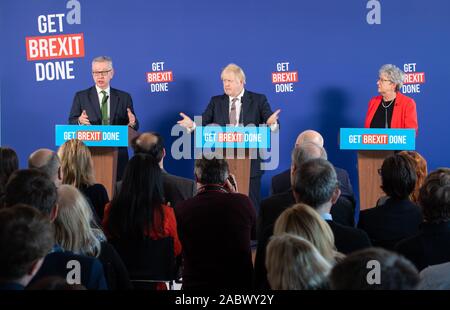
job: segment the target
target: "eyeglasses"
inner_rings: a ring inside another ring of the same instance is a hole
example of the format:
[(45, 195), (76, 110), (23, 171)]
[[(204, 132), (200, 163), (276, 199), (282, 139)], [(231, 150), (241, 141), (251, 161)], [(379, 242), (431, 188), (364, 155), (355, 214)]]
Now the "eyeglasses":
[(107, 75), (112, 69), (104, 71), (94, 71), (91, 73), (95, 76), (107, 76)]
[(393, 82), (391, 80), (380, 78), (378, 78), (377, 81), (384, 82)]

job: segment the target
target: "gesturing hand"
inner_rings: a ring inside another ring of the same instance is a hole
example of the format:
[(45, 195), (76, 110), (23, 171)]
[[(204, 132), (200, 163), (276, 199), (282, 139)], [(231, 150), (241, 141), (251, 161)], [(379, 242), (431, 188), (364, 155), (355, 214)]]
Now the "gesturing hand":
[(183, 119), (177, 122), (179, 124), (183, 127), (187, 129), (188, 129), (192, 128), (194, 123), (193, 122), (191, 118), (185, 114), (181, 112), (180, 115)]
[(88, 116), (86, 112), (86, 110), (83, 110), (82, 114), (80, 115), (78, 119), (79, 123), (79, 124), (84, 125), (90, 125), (90, 122)]
[(281, 111), (281, 109), (276, 110), (268, 119), (267, 118), (266, 124), (270, 126), (276, 123), (278, 119), (278, 116)]

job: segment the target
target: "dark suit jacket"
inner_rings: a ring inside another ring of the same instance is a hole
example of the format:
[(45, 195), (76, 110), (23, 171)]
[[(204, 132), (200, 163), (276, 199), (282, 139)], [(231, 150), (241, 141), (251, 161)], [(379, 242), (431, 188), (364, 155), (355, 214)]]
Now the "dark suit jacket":
[(59, 251), (50, 253), (46, 256), (40, 269), (36, 275), (30, 283), (34, 283), (40, 279), (50, 276), (58, 276), (66, 279), (67, 275), (72, 269), (67, 268), (67, 263), (72, 260), (76, 260), (80, 263), (81, 279), (81, 284), (85, 286), (89, 290), (101, 290), (108, 289), (105, 278), (102, 263), (96, 258), (78, 255), (68, 251), (63, 252)]
[(255, 209), (247, 196), (240, 194), (233, 194), (216, 191), (207, 191), (199, 193), (194, 197), (180, 203), (175, 207), (175, 211), (179, 235), (183, 250), (183, 289), (247, 289), (251, 288), (253, 268), (251, 254), (251, 233), (256, 220)]
[(259, 241), (263, 233), (266, 228), (273, 225), (279, 216), (283, 211), (296, 203), (292, 191), (288, 190), (283, 193), (274, 195), (262, 200), (259, 211), (257, 221), (257, 237)]
[[(100, 105), (96, 88), (95, 86), (76, 93), (74, 98), (69, 117), (69, 124), (78, 125), (78, 118), (82, 113), (85, 109), (91, 125), (102, 125)], [(129, 123), (127, 111), (127, 108), (130, 108), (131, 112), (135, 115), (132, 99), (128, 93), (112, 88), (110, 88), (110, 125), (126, 125)], [(121, 146), (118, 150), (117, 176), (117, 180), (121, 180), (128, 158), (128, 149)], [(139, 124), (137, 117), (136, 118), (136, 123), (133, 129), (138, 130)]]
[(196, 184), (193, 180), (170, 174), (163, 170), (162, 173), (164, 193), (167, 202), (170, 202), (170, 205), (173, 207), (180, 202), (188, 199), (193, 197), (196, 193), (197, 189), (196, 188)]
[(335, 239), (335, 245), (338, 251), (344, 254), (349, 254), (355, 251), (366, 248), (371, 246), (371, 243), (367, 233), (362, 230), (355, 228), (342, 225), (334, 221), (326, 220), (333, 232)]
[[(354, 217), (355, 215), (355, 206), (356, 204), (352, 187), (348, 173), (343, 169), (335, 167), (335, 169), (339, 183), (339, 187), (341, 191), (341, 195), (336, 203), (332, 207), (331, 212), (333, 220), (343, 225), (354, 227), (355, 223)], [(290, 178), (290, 169), (288, 169), (272, 177), (271, 186), (271, 194), (273, 195), (285, 192), (291, 189)]]
[(374, 246), (383, 247), (390, 250), (394, 250), (395, 245), (401, 240), (412, 236), (418, 233), (420, 224), (422, 223), (422, 214), (420, 208), (409, 200), (396, 200), (389, 198), (385, 203), (377, 207), (361, 211), (359, 219), (358, 227), (367, 232)]
[[(69, 124), (78, 124), (78, 118), (82, 113), (85, 109), (89, 119), (89, 120), (92, 125), (102, 125), (100, 105), (95, 85), (92, 87), (76, 93), (73, 102), (69, 117)], [(126, 125), (129, 123), (127, 111), (127, 108), (130, 108), (131, 112), (135, 114), (131, 97), (128, 93), (112, 88), (110, 88), (110, 125)], [(134, 128), (136, 131), (139, 127), (139, 123), (136, 117), (136, 124)]]
[(414, 263), (419, 270), (419, 271), (429, 266), (444, 263), (450, 261), (450, 222), (438, 223), (440, 224), (428, 223), (422, 223), (420, 232), (414, 236), (399, 242), (396, 247), (396, 250)]
[[(192, 180), (174, 175), (168, 173), (164, 170), (162, 170), (162, 178), (163, 182), (164, 196), (166, 203), (170, 203), (170, 206), (173, 207), (180, 202), (188, 199), (193, 197), (196, 193), (196, 183)], [(115, 191), (117, 194), (120, 190), (122, 185), (122, 181), (116, 183), (116, 187)]]
[[(245, 125), (253, 124), (257, 126), (261, 124), (265, 124), (267, 120), (273, 113), (265, 95), (259, 94), (245, 90), (241, 100), (242, 104), (239, 119), (239, 123)], [(206, 109), (202, 115), (202, 125), (205, 126), (209, 124), (216, 124), (222, 126), (224, 126), (230, 123), (229, 118), (229, 96), (225, 94), (212, 97)], [(258, 155), (258, 159), (252, 160), (251, 163), (251, 177), (261, 176), (263, 173), (260, 168), (260, 160)]]

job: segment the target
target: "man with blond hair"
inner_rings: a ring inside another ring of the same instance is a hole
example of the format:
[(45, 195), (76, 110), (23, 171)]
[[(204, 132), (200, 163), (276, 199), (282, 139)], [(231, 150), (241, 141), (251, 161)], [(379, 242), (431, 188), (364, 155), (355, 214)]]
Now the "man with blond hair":
[[(273, 112), (272, 111), (265, 95), (255, 93), (245, 89), (246, 79), (244, 71), (237, 64), (229, 64), (221, 71), (221, 79), (223, 83), (224, 94), (212, 97), (206, 109), (202, 115), (202, 124), (195, 124), (190, 117), (183, 113), (179, 113), (183, 119), (177, 122), (191, 133), (198, 126), (202, 125), (205, 126), (213, 123), (222, 126), (246, 126), (250, 124), (257, 125), (264, 124), (269, 125), (272, 131), (277, 130), (278, 126), (278, 117), (280, 110)], [(249, 195), (256, 209), (259, 210), (261, 177), (263, 173), (260, 167), (261, 161), (259, 158), (251, 161), (250, 182)]]

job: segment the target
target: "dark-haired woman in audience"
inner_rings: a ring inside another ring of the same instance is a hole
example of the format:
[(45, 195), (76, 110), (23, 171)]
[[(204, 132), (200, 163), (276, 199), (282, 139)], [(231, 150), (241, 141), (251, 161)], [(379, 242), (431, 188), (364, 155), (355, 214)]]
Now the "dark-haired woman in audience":
[[(111, 203), (106, 205), (104, 214), (103, 225), (105, 231), (109, 239), (116, 240), (141, 240), (146, 237), (156, 240), (167, 237), (172, 237), (174, 242), (174, 255), (178, 257), (181, 253), (181, 244), (178, 237), (175, 215), (172, 207), (168, 206), (165, 202), (163, 194), (162, 177), (161, 170), (157, 162), (151, 156), (144, 154), (136, 154), (127, 164), (122, 181), (122, 185), (119, 191), (114, 197)], [(164, 289), (164, 284), (158, 285), (156, 289)]]
[[(414, 263), (420, 271), (429, 266), (450, 262), (450, 168), (439, 168), (428, 175), (425, 180), (419, 194), (419, 204), (422, 210), (424, 221), (421, 226), (420, 231), (416, 235), (402, 241), (397, 245), (396, 250)], [(441, 272), (447, 272), (447, 280), (449, 277), (450, 269), (446, 270), (441, 268), (437, 267)]]
[(418, 204), (419, 191), (424, 182), (424, 181), (428, 174), (427, 169), (427, 163), (423, 156), (421, 156), (418, 152), (414, 151), (402, 151), (398, 153), (398, 154), (410, 160), (415, 171), (416, 175), (416, 180), (415, 187), (410, 197), (411, 201)]
[(65, 142), (58, 151), (58, 155), (61, 159), (62, 183), (72, 185), (79, 189), (87, 198), (93, 209), (96, 222), (100, 224), (103, 217), (104, 206), (109, 202), (107, 191), (103, 185), (95, 182), (92, 158), (91, 153), (87, 146), (80, 140), (73, 139)]
[(422, 220), (422, 216), (420, 208), (410, 200), (410, 195), (414, 190), (417, 178), (415, 170), (410, 160), (398, 154), (395, 154), (385, 159), (382, 165), (380, 172), (382, 183), (381, 189), (388, 195), (383, 201), (373, 208), (361, 211), (358, 227), (366, 231), (374, 246), (377, 246), (392, 250), (397, 242), (403, 239), (411, 236), (418, 232)]
[(120, 257), (112, 246), (107, 242), (102, 230), (93, 221), (91, 208), (82, 193), (77, 189), (70, 185), (61, 185), (58, 189), (58, 211), (57, 216), (54, 222), (55, 232), (55, 240), (57, 244), (67, 251), (71, 251), (77, 254), (95, 257), (99, 258), (103, 266), (104, 272), (109, 289), (113, 290), (120, 289), (133, 289), (126, 269)]
[(18, 164), (18, 158), (16, 153), (13, 149), (6, 147), (0, 147), (0, 209), (2, 206), (2, 199), (6, 185), (11, 174), (18, 169), (19, 165)]

